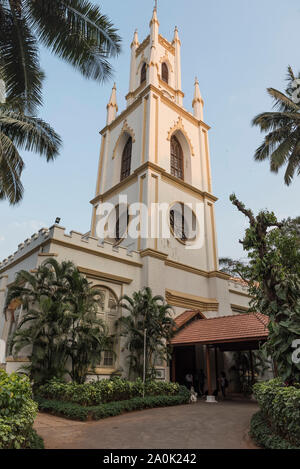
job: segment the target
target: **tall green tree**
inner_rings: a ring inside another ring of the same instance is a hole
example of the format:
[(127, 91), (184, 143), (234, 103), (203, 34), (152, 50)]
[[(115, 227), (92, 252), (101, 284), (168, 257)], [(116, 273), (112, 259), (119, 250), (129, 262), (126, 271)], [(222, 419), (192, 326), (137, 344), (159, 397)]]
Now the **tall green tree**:
[(108, 60), (120, 52), (120, 38), (108, 17), (102, 14), (98, 6), (87, 0), (0, 0), (0, 76), (4, 81), (6, 89), (6, 96), (7, 102), (16, 98), (22, 98), (24, 103), (24, 112), (34, 114), (37, 108), (42, 102), (42, 83), (44, 74), (40, 67), (39, 52), (39, 42), (47, 47), (56, 55), (70, 64), (84, 76), (101, 82), (111, 76), (111, 67)]
[(284, 177), (284, 181), (286, 185), (290, 185), (295, 174), (300, 175), (300, 73), (296, 76), (291, 67), (288, 67), (288, 73), (287, 80), (288, 84), (285, 94), (273, 88), (268, 88), (267, 91), (274, 101), (274, 112), (264, 112), (256, 116), (253, 120), (253, 125), (260, 127), (261, 131), (267, 133), (261, 146), (257, 148), (254, 157), (256, 161), (270, 160), (270, 171), (277, 173), (281, 167), (286, 166)]
[(105, 350), (111, 350), (113, 346), (112, 340), (108, 333), (108, 328), (104, 321), (97, 316), (99, 309), (99, 305), (103, 293), (99, 290), (91, 287), (88, 281), (77, 269), (73, 269), (67, 277), (69, 292), (67, 300), (70, 306), (69, 311), (70, 324), (68, 336), (66, 343), (66, 352), (71, 360), (71, 369), (69, 373), (72, 380), (79, 384), (83, 384), (89, 371), (100, 364), (102, 353)]
[[(54, 259), (48, 259), (34, 272), (20, 271), (17, 275), (16, 280), (9, 289), (7, 304), (14, 299), (19, 298), (23, 308), (21, 320), (16, 331), (11, 340), (11, 351), (16, 354), (26, 346), (31, 349), (29, 371), (34, 384), (38, 385), (54, 377), (62, 378), (66, 373), (70, 374), (72, 379), (78, 383), (83, 383), (90, 368), (100, 363), (102, 350), (110, 350), (110, 343), (105, 324), (97, 318), (97, 308), (99, 297), (102, 293), (93, 288), (72, 262), (58, 262)], [(71, 371), (67, 365), (70, 360)]]
[(132, 297), (125, 295), (120, 299), (120, 306), (128, 313), (120, 318), (117, 322), (120, 334), (126, 337), (125, 347), (129, 352), (128, 356), (130, 372), (140, 377), (143, 377), (144, 334), (146, 329), (146, 376), (149, 378), (155, 376), (155, 363), (159, 360), (164, 360), (169, 357), (168, 348), (168, 343), (173, 335), (176, 326), (172, 316), (173, 310), (171, 306), (167, 304), (162, 296), (153, 296), (151, 289), (149, 287), (145, 287), (137, 292), (133, 293)]
[(232, 194), (230, 198), (239, 211), (249, 219), (249, 226), (246, 230), (244, 238), (240, 241), (248, 255), (249, 262), (246, 268), (246, 275), (249, 285), (250, 293), (253, 298), (250, 303), (251, 311), (263, 313), (269, 317), (269, 337), (265, 347), (277, 365), (277, 372), (289, 385), (300, 381), (300, 363), (296, 363), (293, 359), (293, 342), (300, 339), (300, 227), (299, 218), (294, 220), (289, 219), (279, 222), (273, 212), (261, 211), (257, 216)]

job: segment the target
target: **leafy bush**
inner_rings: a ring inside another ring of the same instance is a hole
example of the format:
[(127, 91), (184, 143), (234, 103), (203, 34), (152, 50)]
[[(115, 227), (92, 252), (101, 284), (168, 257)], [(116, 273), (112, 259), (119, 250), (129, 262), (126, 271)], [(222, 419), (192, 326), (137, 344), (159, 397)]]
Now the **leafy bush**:
[(97, 420), (122, 414), (122, 413), (149, 408), (179, 405), (188, 403), (190, 395), (188, 390), (183, 386), (178, 386), (178, 390), (176, 395), (163, 395), (155, 396), (137, 397), (127, 400), (118, 401), (101, 404), (97, 406), (84, 406), (74, 403), (45, 399), (41, 397), (37, 397), (37, 401), (41, 410), (66, 417), (71, 419), (84, 421), (91, 418)]
[(253, 415), (251, 420), (250, 435), (257, 444), (262, 447), (268, 449), (299, 449), (299, 445), (298, 447), (292, 445), (286, 440), (278, 435), (274, 434), (272, 430), (261, 411), (259, 411)]
[(8, 375), (4, 370), (0, 369), (0, 448), (5, 449), (10, 449), (29, 448), (37, 443), (37, 437), (34, 433), (32, 426), (37, 413), (38, 406), (32, 399), (31, 386), (27, 377), (21, 377), (16, 374)]
[[(133, 382), (117, 377), (102, 380), (79, 385), (75, 383), (66, 383), (53, 379), (38, 389), (37, 395), (46, 399), (50, 399), (79, 404), (83, 406), (93, 406), (110, 402), (121, 401), (143, 396), (143, 382), (140, 378)], [(177, 394), (179, 389), (179, 385), (175, 383), (169, 383), (161, 381), (147, 381), (145, 388), (145, 396), (156, 396), (163, 395), (172, 396)]]
[(261, 409), (262, 414), (274, 434), (284, 439), (290, 444), (294, 446), (300, 447), (300, 389), (294, 386), (286, 386), (279, 378), (266, 382), (254, 384), (254, 394)]

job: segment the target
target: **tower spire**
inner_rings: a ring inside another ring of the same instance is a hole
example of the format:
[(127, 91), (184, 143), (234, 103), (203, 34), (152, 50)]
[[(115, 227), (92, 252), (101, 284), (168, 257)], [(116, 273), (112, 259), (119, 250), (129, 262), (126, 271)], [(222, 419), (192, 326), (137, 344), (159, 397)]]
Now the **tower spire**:
[(198, 120), (202, 120), (203, 122), (203, 111), (204, 103), (201, 95), (200, 90), (198, 79), (196, 76), (195, 80), (194, 89), (194, 97), (192, 105), (193, 107), (194, 115)]
[(109, 102), (107, 105), (107, 125), (109, 125), (116, 117), (116, 115), (118, 111), (117, 101), (116, 94), (116, 83), (114, 83), (114, 84)]
[[(181, 43), (179, 38), (178, 29), (175, 25), (173, 41), (172, 43), (175, 49), (175, 87), (177, 91), (181, 91)], [(176, 99), (177, 105), (178, 103), (181, 107), (182, 105), (182, 95), (178, 94), (177, 94)]]

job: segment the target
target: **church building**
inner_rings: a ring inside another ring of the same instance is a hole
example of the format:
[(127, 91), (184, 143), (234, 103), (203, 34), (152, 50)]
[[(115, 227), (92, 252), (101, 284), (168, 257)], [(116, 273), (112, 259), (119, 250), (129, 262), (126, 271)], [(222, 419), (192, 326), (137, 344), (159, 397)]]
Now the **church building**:
[[(170, 41), (159, 34), (159, 23), (155, 7), (149, 26), (149, 34), (141, 43), (136, 30), (131, 45), (131, 55), (129, 89), (126, 99), (126, 108), (118, 114), (117, 88), (114, 84), (107, 108), (107, 121), (101, 132), (101, 143), (95, 195), (91, 201), (92, 209), (91, 225), (88, 233), (68, 232), (58, 224), (41, 230), (19, 245), (16, 252), (0, 263), (0, 339), (6, 342), (15, 329), (22, 315), (22, 308), (13, 303), (3, 315), (7, 291), (17, 272), (23, 269), (33, 272), (45, 259), (53, 257), (59, 261), (68, 260), (74, 262), (91, 283), (104, 292), (104, 300), (98, 309), (112, 331), (116, 320), (123, 313), (118, 306), (118, 300), (123, 294), (131, 295), (145, 286), (150, 287), (155, 295), (162, 295), (173, 308), (179, 331), (172, 341), (173, 357), (170, 363), (157, 364), (157, 376), (161, 379), (181, 381), (188, 369), (203, 369), (212, 382), (217, 379), (218, 370), (226, 369), (226, 351), (239, 349), (239, 343), (246, 350), (257, 348), (259, 342), (266, 339), (267, 333), (264, 321), (247, 312), (250, 298), (246, 284), (219, 271), (215, 211), (216, 197), (213, 192), (210, 161), (209, 136), (210, 126), (205, 122), (204, 105), (197, 78), (194, 84), (194, 97), (190, 110), (183, 108), (184, 93), (181, 84), (181, 43), (177, 26)], [(98, 378), (107, 377), (116, 372), (126, 375), (126, 351), (122, 350), (122, 339), (115, 343), (116, 355), (106, 352), (96, 371)], [(114, 236), (99, 234), (103, 204), (109, 203), (116, 207), (116, 224)], [(129, 207), (138, 203), (148, 208), (145, 216), (140, 216), (137, 236), (129, 235), (129, 227), (132, 217)], [(5, 357), (7, 372), (14, 371), (29, 360), (24, 353), (17, 357)], [(166, 207), (170, 236), (163, 236), (160, 230), (161, 206)], [(151, 236), (147, 235), (144, 223), (152, 228)]]

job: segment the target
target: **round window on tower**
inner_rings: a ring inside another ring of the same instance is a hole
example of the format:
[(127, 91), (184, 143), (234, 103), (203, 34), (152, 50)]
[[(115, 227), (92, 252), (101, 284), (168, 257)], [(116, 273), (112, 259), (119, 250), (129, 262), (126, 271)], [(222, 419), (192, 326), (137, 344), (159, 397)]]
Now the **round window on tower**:
[(197, 220), (196, 216), (190, 207), (180, 202), (175, 202), (171, 207), (169, 213), (169, 218), (170, 230), (173, 236), (179, 241), (185, 244), (185, 243), (195, 241), (197, 234)]

